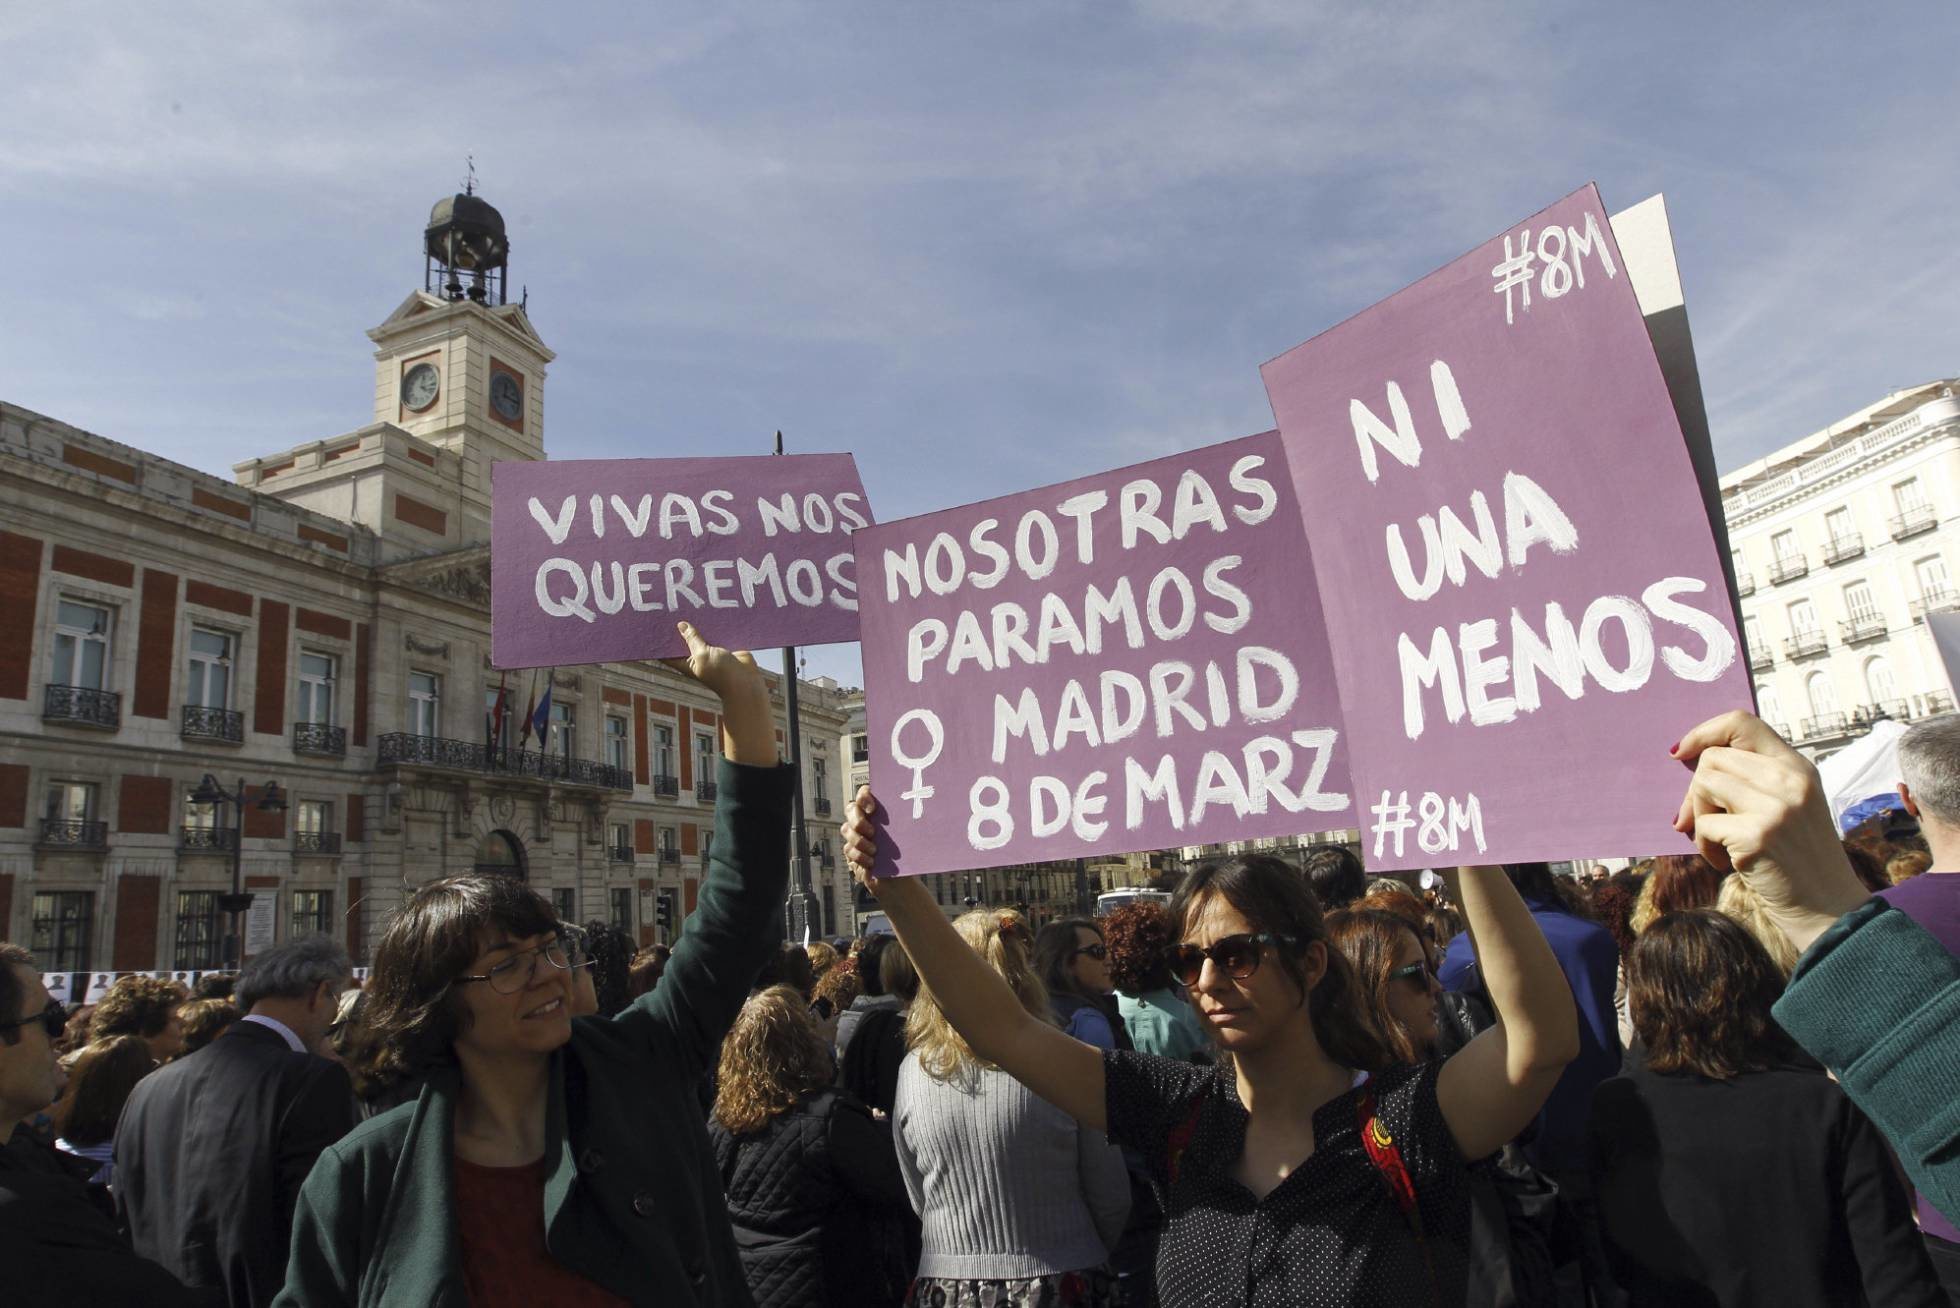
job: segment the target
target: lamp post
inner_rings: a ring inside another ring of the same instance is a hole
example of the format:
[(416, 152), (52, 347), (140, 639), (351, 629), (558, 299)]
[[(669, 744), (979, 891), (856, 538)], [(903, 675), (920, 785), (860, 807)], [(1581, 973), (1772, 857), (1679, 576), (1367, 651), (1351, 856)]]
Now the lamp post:
[[(242, 777), (235, 792), (225, 790), (208, 772), (189, 797), (192, 803), (231, 806), (235, 815), (231, 831), (230, 847), (232, 878), (232, 893), (218, 897), (218, 908), (229, 916), (225, 963), (228, 969), (237, 970), (242, 958), (242, 918), (254, 898), (242, 889), (242, 833), (244, 809), (250, 794)], [(276, 781), (268, 781), (254, 806), (261, 812), (282, 812), (288, 807)]]

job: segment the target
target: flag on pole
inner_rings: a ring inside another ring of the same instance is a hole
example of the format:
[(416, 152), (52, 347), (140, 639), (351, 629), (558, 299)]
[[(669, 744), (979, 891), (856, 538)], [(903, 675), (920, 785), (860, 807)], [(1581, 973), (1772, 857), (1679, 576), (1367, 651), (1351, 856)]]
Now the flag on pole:
[(552, 680), (555, 675), (555, 666), (547, 674), (545, 691), (537, 705), (532, 718), (531, 727), (539, 743), (541, 751), (548, 747), (548, 729), (552, 696)]
[(494, 755), (502, 743), (509, 710), (506, 681), (507, 673), (500, 673), (500, 680), (492, 708), (486, 715), (486, 749)]
[(537, 671), (533, 670), (530, 696), (520, 724), (520, 738), (518, 744), (521, 750), (528, 741), (533, 717), (535, 716), (537, 695), (536, 691)]

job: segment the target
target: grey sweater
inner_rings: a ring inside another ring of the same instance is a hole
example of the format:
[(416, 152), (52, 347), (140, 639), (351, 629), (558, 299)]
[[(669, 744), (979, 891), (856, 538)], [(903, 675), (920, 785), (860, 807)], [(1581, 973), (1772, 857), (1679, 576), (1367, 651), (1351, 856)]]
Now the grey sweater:
[(1122, 1155), (1101, 1133), (1087, 1130), (1000, 1070), (980, 1069), (946, 1083), (932, 1079), (910, 1053), (900, 1069), (893, 1124), (899, 1165), (912, 1203), (924, 1227), (920, 1277), (1020, 1279), (1101, 1266), (1119, 1237), (1128, 1212), (1130, 1192)]

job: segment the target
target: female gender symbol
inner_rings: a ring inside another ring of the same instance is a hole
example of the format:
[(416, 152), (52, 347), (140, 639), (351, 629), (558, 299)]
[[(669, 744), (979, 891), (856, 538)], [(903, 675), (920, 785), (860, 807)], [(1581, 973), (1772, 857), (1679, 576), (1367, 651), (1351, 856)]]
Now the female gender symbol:
[[(898, 798), (912, 801), (912, 817), (916, 820), (922, 816), (924, 799), (934, 796), (934, 788), (923, 784), (923, 774), (939, 757), (944, 745), (943, 727), (936, 714), (927, 709), (917, 708), (906, 713), (897, 720), (892, 730), (890, 751), (893, 758), (899, 765), (913, 772), (912, 788), (902, 793)], [(906, 725), (914, 719), (922, 721), (930, 734), (931, 744), (923, 758), (909, 757), (900, 749), (900, 739)]]

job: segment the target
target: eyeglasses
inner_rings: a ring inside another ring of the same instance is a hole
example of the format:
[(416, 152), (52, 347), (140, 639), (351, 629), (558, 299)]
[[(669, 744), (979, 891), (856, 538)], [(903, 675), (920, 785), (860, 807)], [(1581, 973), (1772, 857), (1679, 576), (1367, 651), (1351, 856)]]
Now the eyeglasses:
[(1389, 981), (1404, 980), (1418, 981), (1426, 986), (1436, 975), (1427, 961), (1418, 961), (1393, 970), (1388, 975)]
[(1195, 987), (1199, 982), (1205, 960), (1210, 959), (1215, 967), (1234, 980), (1246, 980), (1258, 970), (1265, 946), (1292, 946), (1297, 943), (1293, 937), (1269, 933), (1227, 935), (1205, 949), (1186, 942), (1170, 948), (1168, 960), (1172, 975), (1185, 987)]
[(50, 1000), (49, 1005), (38, 1014), (0, 1024), (0, 1030), (13, 1030), (38, 1023), (43, 1026), (50, 1040), (56, 1040), (63, 1034), (68, 1018), (67, 1009), (58, 1001)]
[(1107, 950), (1104, 944), (1098, 943), (1077, 948), (1071, 951), (1071, 958), (1085, 955), (1097, 961), (1106, 960)]
[(459, 976), (457, 983), (487, 981), (495, 993), (506, 995), (518, 994), (532, 982), (540, 959), (561, 971), (569, 971), (571, 966), (563, 941), (555, 939), (546, 944), (520, 951), (488, 969), (484, 974)]

